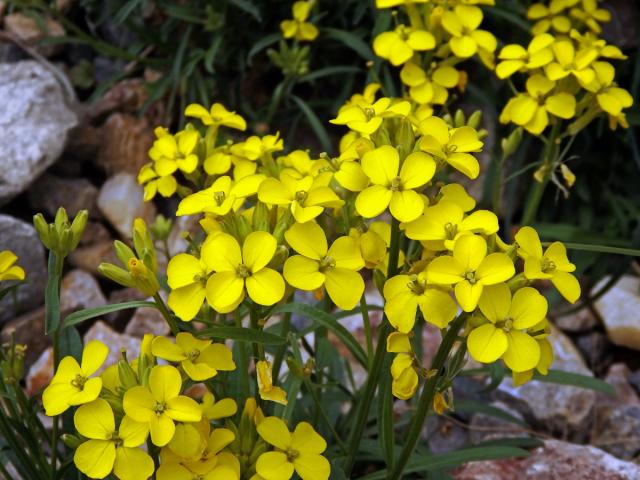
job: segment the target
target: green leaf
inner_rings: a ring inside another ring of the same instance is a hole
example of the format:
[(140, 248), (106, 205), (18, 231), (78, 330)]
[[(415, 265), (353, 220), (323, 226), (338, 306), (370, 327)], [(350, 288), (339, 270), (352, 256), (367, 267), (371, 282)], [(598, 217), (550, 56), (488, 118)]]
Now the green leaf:
[(78, 331), (75, 327), (67, 327), (66, 324), (60, 335), (60, 358), (67, 356), (71, 356), (80, 362), (82, 355), (83, 348), (82, 341)]
[[(516, 447), (489, 446), (487, 447), (481, 447), (467, 448), (444, 454), (429, 454), (421, 455), (419, 459), (411, 461), (403, 471), (404, 474), (419, 472), (429, 472), (444, 469), (452, 468), (472, 461), (489, 460), (504, 458), (524, 457), (529, 455), (527, 451)], [(384, 469), (359, 478), (358, 480), (385, 480), (388, 471)]]
[(307, 103), (295, 95), (291, 95), (291, 97), (306, 117), (310, 125), (326, 153), (331, 151), (331, 141), (327, 132), (323, 124)]
[(48, 334), (57, 330), (60, 324), (60, 309), (59, 286), (61, 271), (61, 261), (59, 262), (54, 252), (50, 250), (48, 260), (48, 278), (45, 293), (45, 332)]
[[(603, 253), (616, 254), (630, 256), (640, 256), (640, 249), (624, 248), (620, 247), (616, 247), (604, 245), (599, 245), (576, 243), (572, 243), (568, 242), (564, 244), (567, 249), (574, 250), (587, 251)], [(545, 246), (550, 244), (552, 242), (542, 242)]]
[(132, 308), (146, 307), (157, 308), (155, 303), (150, 301), (130, 301), (127, 302), (86, 309), (75, 312), (66, 317), (64, 324), (68, 327), (76, 325), (90, 319), (105, 315), (109, 313)]
[(322, 36), (336, 40), (353, 50), (366, 60), (374, 60), (375, 58), (374, 54), (369, 45), (360, 38), (352, 33), (344, 30), (329, 28), (322, 28)]
[(281, 37), (281, 33), (273, 33), (262, 38), (254, 44), (247, 54), (247, 62), (250, 67), (252, 59), (255, 55), (269, 46), (277, 42)]
[(586, 389), (592, 390), (612, 396), (616, 394), (615, 389), (609, 384), (597, 378), (585, 375), (569, 372), (557, 370), (549, 370), (548, 375), (542, 375), (537, 372), (534, 373), (533, 379), (543, 382), (574, 386)]
[(254, 17), (258, 22), (262, 22), (262, 17), (260, 11), (251, 1), (247, 0), (230, 0), (229, 3), (233, 5)]
[(316, 322), (318, 327), (324, 327), (332, 331), (343, 343), (356, 359), (366, 369), (368, 369), (368, 361), (367, 356), (360, 344), (346, 328), (335, 319), (332, 315), (328, 313), (308, 305), (300, 303), (289, 303), (275, 308), (272, 312), (272, 314), (289, 312), (303, 316)]
[(249, 328), (220, 326), (216, 326), (210, 328), (204, 329), (196, 333), (200, 337), (206, 337), (237, 340), (259, 343), (265, 345), (283, 345), (286, 343), (286, 339), (280, 336), (262, 331)]
[(314, 71), (302, 76), (298, 79), (298, 83), (311, 82), (323, 77), (349, 73), (357, 73), (362, 71), (362, 69), (352, 66), (330, 66)]
[(0, 290), (0, 300), (1, 300), (7, 295), (10, 293), (15, 292), (22, 283), (22, 282), (15, 284), (8, 287)]

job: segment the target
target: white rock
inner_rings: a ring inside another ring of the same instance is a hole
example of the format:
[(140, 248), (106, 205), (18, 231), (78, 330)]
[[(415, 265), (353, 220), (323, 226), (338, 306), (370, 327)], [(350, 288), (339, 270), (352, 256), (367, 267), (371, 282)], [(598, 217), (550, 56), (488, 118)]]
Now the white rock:
[[(607, 293), (597, 300), (595, 304), (604, 322), (609, 339), (617, 345), (640, 350), (640, 278), (632, 276), (624, 276)], [(593, 290), (597, 291), (608, 278), (604, 278)]]
[(12, 198), (23, 191), (47, 168), (60, 156), (64, 148), (69, 130), (77, 125), (77, 117), (69, 106), (59, 83), (50, 71), (35, 61), (22, 61), (16, 63), (0, 64), (0, 97), (2, 101), (0, 112), (0, 204), (4, 204)]
[(135, 175), (124, 173), (120, 173), (109, 178), (103, 185), (100, 191), (97, 202), (98, 207), (103, 214), (116, 229), (123, 238), (131, 238), (132, 232), (132, 225), (135, 218), (141, 217), (147, 221), (151, 221), (155, 213), (155, 209), (152, 203), (149, 202), (145, 203), (143, 199), (143, 188), (138, 184)]

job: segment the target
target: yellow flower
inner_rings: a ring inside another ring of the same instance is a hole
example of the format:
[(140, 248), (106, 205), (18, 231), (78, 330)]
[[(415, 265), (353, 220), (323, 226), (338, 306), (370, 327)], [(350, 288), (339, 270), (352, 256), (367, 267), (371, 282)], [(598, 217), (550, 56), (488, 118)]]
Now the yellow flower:
[(510, 99), (500, 115), (500, 122), (504, 123), (511, 122), (521, 126), (531, 133), (537, 135), (543, 132), (549, 123), (549, 113), (559, 118), (568, 119), (575, 115), (576, 103), (575, 97), (571, 94), (566, 92), (552, 93), (556, 83), (542, 75), (537, 74), (528, 78), (526, 85), (527, 92)]
[(179, 394), (182, 387), (182, 380), (179, 372), (174, 366), (164, 365), (153, 367), (149, 375), (148, 386), (137, 386), (130, 389), (125, 393), (123, 400), (123, 407), (126, 415), (130, 416), (135, 421), (148, 424), (152, 442), (158, 446), (165, 446), (172, 438), (175, 431), (175, 421), (182, 422), (199, 422), (202, 416), (201, 408), (193, 399)]
[(428, 3), (432, 0), (376, 0), (376, 8), (380, 9), (391, 8), (408, 4)]
[(472, 330), (467, 339), (467, 347), (469, 352), (474, 359), (483, 363), (491, 363), (502, 357), (507, 366), (514, 372), (522, 372), (532, 369), (537, 365), (540, 358), (540, 350), (538, 342), (526, 331), (544, 320), (548, 307), (546, 299), (535, 289), (530, 287), (521, 288), (512, 295), (509, 288), (506, 284), (502, 283), (485, 288), (479, 302), (480, 311), (490, 321)]
[(595, 79), (589, 84), (582, 86), (587, 90), (595, 94), (598, 104), (603, 111), (612, 116), (616, 117), (620, 115), (623, 109), (631, 107), (633, 103), (633, 98), (627, 90), (617, 87), (614, 82), (615, 70), (613, 66), (606, 62), (594, 62), (592, 66), (595, 73)]
[(450, 66), (440, 66), (427, 74), (425, 71), (413, 62), (409, 62), (405, 64), (400, 73), (400, 77), (403, 83), (409, 87), (409, 94), (414, 101), (420, 104), (435, 104), (444, 105), (448, 98), (448, 89), (454, 88), (458, 84), (459, 76), (459, 72), (454, 68)]
[(590, 48), (582, 48), (576, 52), (574, 44), (571, 40), (560, 40), (555, 42), (551, 45), (554, 55), (555, 61), (545, 66), (545, 73), (548, 78), (553, 81), (559, 80), (571, 75), (583, 84), (588, 84), (594, 79), (595, 75), (593, 69), (589, 67), (597, 57), (597, 50)]
[(439, 202), (445, 201), (453, 203), (459, 206), (464, 212), (468, 212), (474, 209), (476, 205), (475, 199), (468, 194), (463, 186), (456, 183), (443, 185), (439, 190), (438, 195)]
[(394, 31), (389, 31), (381, 33), (374, 39), (373, 46), (374, 52), (380, 57), (390, 61), (392, 65), (398, 66), (410, 60), (416, 51), (425, 51), (434, 49), (436, 45), (435, 37), (430, 32), (423, 30), (419, 30), (403, 25), (398, 25)]
[(352, 228), (349, 233), (349, 236), (357, 240), (360, 248), (361, 254), (365, 263), (365, 267), (369, 269), (375, 268), (384, 261), (387, 255), (387, 245), (384, 239), (374, 230), (370, 228), (367, 232), (361, 232), (356, 229)]
[(178, 184), (174, 176), (170, 174), (163, 176), (158, 175), (155, 169), (153, 163), (148, 163), (141, 168), (137, 178), (138, 183), (144, 187), (144, 201), (151, 201), (155, 196), (157, 192), (164, 197), (170, 197), (176, 192)]
[(348, 104), (340, 108), (337, 117), (329, 122), (338, 125), (345, 125), (353, 131), (366, 135), (370, 135), (377, 131), (381, 125), (384, 118), (401, 117), (407, 116), (411, 110), (411, 106), (409, 102), (405, 101), (400, 101), (394, 102), (389, 98), (384, 97), (374, 102), (374, 99), (368, 100), (363, 97), (362, 99)]
[(154, 471), (154, 463), (151, 457), (144, 451), (138, 447), (144, 443), (148, 434), (148, 425), (137, 422), (127, 416), (123, 418), (118, 429), (116, 429), (113, 411), (107, 401), (99, 398), (90, 403), (83, 405), (75, 412), (74, 423), (77, 431), (88, 440), (79, 445), (74, 454), (74, 462), (77, 468), (88, 477), (100, 479), (107, 477), (112, 471), (115, 476), (122, 480), (134, 480), (150, 478)]
[(606, 9), (602, 8), (598, 8), (598, 0), (582, 0), (581, 7), (575, 7), (570, 10), (570, 15), (584, 24), (592, 31), (596, 33), (601, 33), (602, 29), (598, 22), (602, 23), (611, 21), (611, 13)]
[(176, 337), (176, 344), (165, 337), (156, 337), (152, 344), (152, 352), (154, 356), (173, 362), (178, 362), (190, 378), (195, 381), (202, 381), (216, 376), (219, 371), (228, 371), (235, 370), (236, 366), (232, 359), (232, 353), (224, 344), (214, 343), (210, 340), (204, 340), (196, 338), (189, 332), (179, 332)]
[(185, 116), (196, 118), (202, 121), (203, 124), (209, 126), (224, 126), (242, 131), (246, 130), (246, 121), (239, 115), (234, 112), (227, 110), (221, 103), (214, 103), (208, 112), (206, 108), (199, 104), (194, 104), (187, 105), (185, 112)]
[(196, 151), (200, 138), (199, 133), (195, 130), (184, 130), (174, 135), (163, 135), (155, 141), (149, 153), (150, 157), (154, 160), (154, 171), (161, 177), (171, 175), (178, 170), (188, 174), (194, 172), (198, 164), (198, 157)]
[(308, 176), (298, 179), (285, 172), (280, 175), (280, 181), (273, 178), (267, 178), (261, 183), (258, 193), (259, 200), (265, 203), (273, 205), (288, 205), (295, 220), (300, 223), (304, 223), (314, 219), (322, 213), (325, 207), (334, 208), (341, 207), (344, 203), (329, 186), (332, 176), (330, 172), (322, 173), (315, 177)]
[(358, 271), (363, 268), (364, 264), (357, 241), (350, 237), (340, 237), (328, 248), (327, 239), (323, 230), (317, 223), (308, 222), (303, 224), (295, 224), (285, 232), (286, 241), (300, 255), (295, 255), (288, 258), (284, 265), (283, 274), (288, 283), (294, 287), (302, 290), (311, 291), (317, 290), (324, 285), (331, 300), (341, 309), (348, 310), (354, 308), (359, 301), (364, 291), (364, 282)]
[(536, 35), (547, 32), (551, 28), (557, 32), (562, 33), (568, 33), (571, 28), (571, 22), (564, 10), (579, 0), (551, 0), (548, 6), (542, 3), (537, 3), (530, 6), (527, 12), (527, 18), (536, 21), (531, 30), (532, 34)]
[(486, 210), (479, 210), (466, 216), (461, 207), (451, 201), (441, 200), (438, 204), (426, 208), (422, 216), (406, 225), (406, 234), (408, 238), (423, 241), (429, 250), (453, 250), (455, 243), (460, 236), (476, 233), (490, 235), (499, 231), (498, 218), (493, 212)]
[(509, 77), (517, 71), (526, 70), (532, 70), (543, 67), (550, 63), (554, 57), (553, 52), (550, 47), (554, 41), (553, 35), (544, 33), (534, 37), (530, 42), (526, 50), (521, 46), (517, 44), (510, 44), (502, 48), (498, 57), (501, 61), (496, 67), (496, 73), (499, 78), (504, 79)]
[(109, 352), (108, 346), (98, 340), (93, 340), (85, 345), (80, 366), (73, 357), (67, 356), (62, 359), (55, 374), (50, 383), (43, 393), (42, 400), (46, 415), (53, 416), (61, 414), (71, 406), (75, 406), (91, 402), (97, 398), (102, 388), (102, 379), (98, 377), (90, 378), (103, 364)]
[(396, 397), (402, 400), (407, 400), (413, 397), (418, 387), (419, 379), (414, 364), (414, 360), (413, 356), (407, 353), (398, 353), (392, 362), (390, 370), (392, 377), (392, 394)]
[(222, 176), (216, 179), (211, 186), (185, 197), (179, 204), (176, 216), (191, 215), (201, 213), (206, 213), (218, 216), (224, 216), (232, 210), (237, 211), (242, 205), (245, 198), (256, 194), (260, 185), (266, 177), (261, 174), (255, 174), (246, 176), (234, 182), (229, 176)]
[(414, 329), (416, 310), (419, 306), (424, 320), (442, 329), (454, 318), (457, 312), (457, 307), (450, 295), (435, 287), (428, 287), (424, 273), (420, 272), (416, 275), (396, 275), (385, 282), (383, 293), (385, 300), (384, 311), (392, 325), (401, 333), (408, 333)]
[(531, 280), (538, 279), (549, 279), (565, 299), (571, 303), (575, 303), (580, 296), (581, 291), (579, 282), (570, 272), (575, 271), (576, 266), (568, 261), (565, 245), (560, 242), (554, 242), (543, 252), (538, 234), (533, 228), (526, 226), (521, 228), (515, 236), (518, 247), (518, 253), (524, 260), (524, 273), (526, 278)]
[(228, 398), (224, 398), (217, 401), (211, 392), (206, 392), (202, 399), (201, 405), (203, 416), (210, 420), (216, 420), (233, 416), (237, 411), (237, 405), (234, 399)]
[(424, 202), (422, 198), (415, 190), (421, 188), (432, 179), (436, 169), (436, 164), (430, 156), (421, 152), (414, 152), (409, 154), (400, 166), (400, 158), (397, 150), (391, 146), (385, 145), (365, 153), (361, 162), (363, 171), (369, 179), (372, 185), (359, 193), (355, 203), (357, 212), (365, 218), (370, 218), (380, 215), (389, 207), (391, 214), (401, 222), (408, 222), (416, 219), (423, 212)]
[(516, 273), (513, 263), (509, 257), (502, 253), (492, 253), (487, 256), (487, 245), (485, 239), (477, 235), (464, 235), (457, 240), (454, 247), (452, 256), (440, 256), (431, 261), (426, 270), (427, 282), (444, 285), (455, 285), (455, 296), (461, 307), (466, 312), (471, 312), (476, 308), (484, 286), (500, 283), (509, 279)]
[(299, 41), (313, 41), (318, 35), (318, 29), (311, 23), (307, 22), (309, 15), (314, 3), (313, 1), (296, 1), (292, 7), (292, 12), (293, 20), (285, 20), (281, 22), (280, 27), (284, 37), (287, 38), (294, 38)]
[(487, 56), (496, 50), (497, 44), (496, 38), (490, 32), (483, 30), (478, 30), (483, 18), (482, 10), (475, 6), (461, 5), (457, 5), (453, 11), (447, 11), (443, 14), (441, 19), (442, 27), (452, 36), (449, 41), (449, 45), (454, 54), (461, 58), (469, 58), (478, 52), (485, 62)]
[(14, 265), (18, 258), (12, 251), (8, 250), (0, 251), (0, 281), (15, 280), (25, 280), (25, 272), (23, 268), (17, 265)]
[(468, 126), (450, 129), (445, 121), (438, 117), (429, 117), (421, 122), (419, 128), (423, 136), (420, 141), (420, 148), (440, 161), (445, 162), (472, 179), (477, 178), (480, 169), (478, 160), (468, 152), (480, 152), (483, 146), (483, 142), (479, 140), (476, 130)]
[(206, 297), (209, 304), (217, 311), (221, 313), (227, 313), (232, 311), (245, 299), (245, 290), (253, 301), (261, 305), (272, 305), (282, 299), (285, 289), (285, 285), (281, 275), (277, 271), (266, 267), (274, 256), (277, 246), (277, 241), (271, 234), (261, 231), (249, 233), (244, 241), (242, 249), (236, 239), (229, 234), (221, 233), (214, 236), (205, 246), (202, 253), (208, 263), (216, 273), (209, 277), (206, 287)]
[(272, 367), (270, 362), (263, 360), (261, 360), (256, 363), (256, 372), (259, 392), (261, 399), (268, 401), (272, 401), (283, 405), (287, 405), (286, 392), (281, 388), (273, 385), (272, 374)]
[(254, 136), (249, 137), (242, 145), (242, 153), (249, 160), (254, 161), (264, 156), (274, 152), (283, 150), (284, 146), (283, 140), (280, 137), (278, 132), (274, 135), (266, 135), (262, 137)]
[(189, 321), (193, 319), (199, 311), (205, 298), (205, 286), (208, 275), (212, 272), (212, 268), (204, 261), (204, 257), (199, 259), (194, 256), (185, 253), (181, 253), (171, 258), (167, 267), (167, 282), (171, 290), (168, 299), (168, 305), (181, 320), (185, 321)]
[(290, 432), (284, 421), (279, 418), (271, 416), (264, 419), (257, 427), (257, 431), (264, 441), (276, 447), (275, 451), (263, 453), (258, 459), (256, 465), (256, 472), (266, 480), (289, 480), (295, 471), (302, 480), (325, 480), (329, 478), (331, 468), (327, 459), (321, 455), (327, 447), (325, 440), (317, 433), (308, 422), (300, 422), (296, 427), (294, 432)]

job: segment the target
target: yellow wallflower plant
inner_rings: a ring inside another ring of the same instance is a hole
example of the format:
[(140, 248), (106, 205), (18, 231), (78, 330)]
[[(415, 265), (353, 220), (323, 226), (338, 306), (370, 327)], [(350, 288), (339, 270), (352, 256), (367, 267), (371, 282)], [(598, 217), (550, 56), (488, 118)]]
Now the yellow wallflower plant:
[(280, 25), (281, 30), (285, 38), (294, 38), (298, 41), (313, 41), (318, 36), (319, 32), (316, 26), (307, 21), (311, 10), (315, 2), (306, 0), (307, 1), (295, 1), (292, 7), (292, 13), (293, 19), (282, 21)]
[(428, 31), (413, 29), (404, 25), (398, 25), (394, 31), (383, 32), (374, 39), (373, 48), (376, 54), (381, 58), (388, 59), (392, 65), (397, 66), (401, 65), (410, 60), (416, 51), (421, 51), (432, 50), (436, 45), (435, 37)]

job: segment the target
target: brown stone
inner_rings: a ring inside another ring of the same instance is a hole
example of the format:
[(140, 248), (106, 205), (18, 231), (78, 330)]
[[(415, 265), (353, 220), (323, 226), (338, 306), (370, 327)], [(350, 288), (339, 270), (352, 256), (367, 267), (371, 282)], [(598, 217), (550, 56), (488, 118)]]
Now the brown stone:
[(112, 113), (100, 129), (101, 145), (96, 158), (97, 165), (109, 175), (120, 173), (128, 173), (136, 176), (143, 165), (149, 162), (148, 152), (152, 145), (155, 138), (153, 127), (145, 117), (138, 117), (125, 113)]
[(91, 216), (95, 216), (97, 212), (96, 205), (96, 201), (98, 194), (98, 189), (87, 180), (83, 178), (74, 178), (70, 179), (57, 177), (52, 175), (45, 174), (38, 179), (29, 189), (29, 201), (32, 207), (37, 211), (42, 212), (51, 217), (54, 217), (59, 207), (64, 207), (70, 217), (75, 216), (80, 210), (84, 209), (88, 210)]
[(169, 335), (170, 331), (169, 326), (162, 315), (157, 309), (143, 307), (137, 309), (127, 325), (124, 333), (141, 338), (146, 334), (150, 333), (157, 336), (164, 336)]
[(60, 50), (60, 45), (50, 44), (52, 45), (37, 45), (44, 37), (60, 37), (65, 35), (65, 30), (58, 22), (48, 17), (44, 18), (44, 29), (41, 28), (34, 18), (21, 13), (13, 13), (4, 17), (4, 27), (7, 32), (26, 44), (35, 48), (42, 56), (51, 56)]
[(546, 440), (544, 446), (532, 450), (529, 457), (520, 458), (471, 462), (455, 470), (451, 475), (454, 480), (514, 480), (518, 479), (535, 480), (632, 480), (640, 478), (640, 467), (634, 463), (620, 460), (605, 452), (595, 447), (586, 445), (578, 445), (556, 440)]
[[(623, 277), (606, 293), (596, 301), (596, 307), (602, 317), (609, 339), (617, 345), (634, 349), (640, 351), (640, 278), (628, 275)], [(601, 284), (608, 280), (603, 278), (602, 283), (596, 286), (593, 290), (598, 291)]]
[(48, 385), (52, 378), (54, 373), (53, 358), (53, 349), (49, 346), (41, 355), (38, 359), (29, 369), (26, 379), (26, 392), (29, 396), (33, 396)]
[(83, 340), (85, 345), (92, 340), (99, 340), (109, 347), (109, 353), (102, 367), (99, 371), (101, 371), (105, 368), (118, 362), (122, 357), (121, 350), (125, 351), (129, 360), (132, 360), (138, 357), (140, 353), (140, 339), (127, 334), (121, 334), (115, 331), (100, 319), (85, 333)]
[(118, 260), (113, 247), (113, 242), (109, 241), (105, 241), (86, 247), (82, 247), (77, 249), (69, 255), (68, 259), (71, 265), (91, 273), (95, 273), (100, 263), (105, 262), (119, 264), (119, 260)]
[(97, 243), (110, 242), (112, 241), (111, 235), (109, 231), (102, 223), (98, 222), (91, 222), (90, 220), (87, 224), (80, 240), (80, 245), (85, 246), (92, 245)]
[[(111, 304), (122, 303), (137, 300), (143, 300), (146, 298), (144, 294), (135, 288), (124, 288), (113, 291), (109, 296), (108, 303)], [(132, 316), (132, 309), (126, 309), (110, 313), (105, 316), (105, 320), (114, 328), (118, 330), (122, 330)]]
[(25, 357), (25, 367), (27, 368), (35, 362), (46, 348), (51, 342), (51, 338), (44, 333), (45, 308), (42, 307), (7, 322), (2, 330), (1, 339), (3, 344), (11, 341), (12, 335), (15, 335), (15, 342), (19, 344), (23, 344), (27, 346)]
[(97, 281), (92, 275), (80, 269), (76, 269), (66, 274), (63, 278), (61, 283), (60, 306), (61, 310), (70, 312), (81, 309), (100, 307), (106, 305), (106, 299), (103, 294)]

